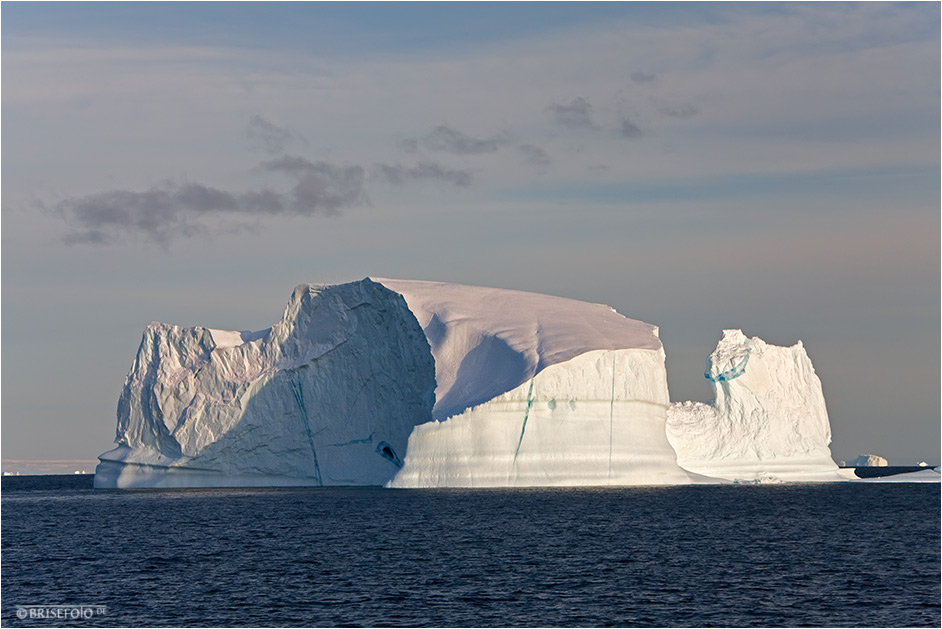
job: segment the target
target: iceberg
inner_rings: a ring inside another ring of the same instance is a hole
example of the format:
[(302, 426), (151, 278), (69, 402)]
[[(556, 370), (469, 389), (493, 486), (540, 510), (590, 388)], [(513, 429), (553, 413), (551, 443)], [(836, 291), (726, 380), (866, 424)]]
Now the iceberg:
[(280, 321), (265, 331), (246, 332), (149, 324), (119, 399), (116, 447), (100, 456), (95, 487), (161, 487), (325, 485), (384, 485), (398, 487), (676, 484), (705, 480), (680, 468), (665, 431), (669, 402), (663, 349), (655, 326), (624, 317), (608, 306), (525, 292), (431, 282), (369, 279), (333, 286), (303, 285), (296, 288)]
[(714, 387), (715, 401), (669, 404), (664, 350), (656, 326), (622, 316), (609, 306), (526, 292), (434, 282), (369, 278), (345, 284), (296, 286), (280, 320), (267, 329), (253, 332), (148, 324), (118, 402), (115, 447), (101, 455), (94, 482), (98, 488), (370, 485), (396, 488), (667, 485), (696, 483), (848, 480), (829, 457), (830, 430), (821, 384), (801, 343), (784, 349), (728, 329), (707, 363), (706, 376)]
[(683, 469), (705, 475), (740, 482), (803, 481), (828, 481), (847, 480), (832, 459), (829, 447), (831, 436), (822, 385), (800, 340), (792, 347), (773, 346), (756, 337), (749, 338), (739, 329), (725, 331), (715, 350), (707, 360), (705, 376), (713, 387), (715, 398), (711, 403), (687, 402), (672, 404), (668, 412), (667, 435)]
[(862, 454), (848, 464), (851, 467), (884, 467), (888, 466), (888, 462), (884, 457), (873, 454)]

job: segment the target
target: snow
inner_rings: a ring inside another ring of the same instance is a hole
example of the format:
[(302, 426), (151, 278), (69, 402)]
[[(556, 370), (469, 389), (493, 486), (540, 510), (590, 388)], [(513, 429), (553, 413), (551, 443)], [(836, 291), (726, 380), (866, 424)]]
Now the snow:
[(549, 366), (567, 361), (588, 351), (635, 349), (657, 351), (663, 349), (655, 326), (624, 317), (608, 306), (529, 292), (433, 282), (373, 278), (378, 282), (402, 295), (424, 330), (435, 359), (437, 384), (434, 417), (440, 421), (518, 387)]
[(245, 331), (234, 331), (214, 329), (207, 329), (211, 336), (216, 349), (224, 349), (237, 347), (245, 343), (264, 338), (270, 332), (271, 328), (257, 332)]
[(829, 448), (831, 437), (827, 412), (821, 383), (800, 340), (792, 347), (781, 347), (768, 344), (757, 337), (748, 338), (738, 330), (725, 330), (715, 350), (708, 359), (705, 375), (713, 387), (715, 398), (711, 403), (689, 402), (673, 404), (668, 412), (667, 435), (682, 468), (701, 474), (736, 481), (819, 481), (846, 480), (832, 459)]

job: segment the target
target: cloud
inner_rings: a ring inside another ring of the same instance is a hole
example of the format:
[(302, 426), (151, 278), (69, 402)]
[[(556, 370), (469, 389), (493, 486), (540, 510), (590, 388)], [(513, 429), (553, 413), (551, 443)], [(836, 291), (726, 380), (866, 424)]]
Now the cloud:
[[(116, 243), (124, 236), (141, 237), (165, 246), (177, 238), (246, 228), (259, 218), (278, 215), (296, 215), (305, 216), (337, 214), (341, 209), (365, 203), (364, 172), (361, 167), (348, 165), (340, 166), (323, 162), (311, 162), (303, 158), (286, 156), (260, 164), (263, 171), (283, 173), (292, 179), (295, 185), (285, 193), (269, 188), (237, 192), (229, 191), (193, 182), (166, 181), (145, 191), (112, 190), (60, 201), (52, 210), (73, 227), (63, 238), (65, 243), (99, 245)], [(231, 223), (224, 229), (217, 221), (211, 230), (205, 221), (215, 219), (228, 219)]]
[(642, 130), (627, 117), (622, 117), (621, 124), (619, 130), (619, 135), (626, 138), (631, 138), (633, 139), (642, 137), (643, 133)]
[(686, 119), (694, 116), (700, 111), (694, 104), (683, 102), (670, 102), (663, 99), (652, 99), (652, 103), (657, 111), (663, 115), (669, 117), (681, 119)]
[(548, 110), (552, 113), (556, 123), (561, 126), (572, 129), (591, 129), (596, 127), (591, 118), (592, 110), (592, 106), (585, 98), (577, 97), (571, 101), (569, 105), (563, 105), (556, 103), (552, 103), (548, 106)]
[(447, 169), (437, 164), (429, 162), (423, 162), (413, 167), (406, 167), (399, 164), (392, 165), (379, 163), (373, 165), (371, 175), (372, 177), (395, 185), (401, 185), (409, 181), (428, 180), (435, 180), (461, 187), (467, 187), (473, 182), (470, 172), (459, 170)]
[(346, 165), (340, 166), (323, 161), (313, 162), (301, 157), (287, 155), (261, 164), (262, 169), (269, 172), (281, 172), (294, 178), (297, 182), (290, 195), (290, 207), (294, 213), (307, 216), (319, 213), (335, 214), (342, 208), (363, 204), (367, 199), (364, 186), (365, 174), (363, 167), (355, 165)]
[(654, 74), (650, 74), (638, 71), (630, 73), (629, 77), (632, 82), (640, 84), (652, 84), (657, 82), (658, 77)]
[(552, 161), (545, 150), (537, 146), (530, 144), (517, 146), (517, 150), (524, 155), (526, 161), (537, 168), (540, 173), (545, 172), (548, 168)]
[(501, 135), (485, 138), (475, 138), (441, 124), (419, 140), (412, 139), (400, 142), (400, 148), (408, 152), (416, 152), (419, 144), (428, 150), (435, 152), (442, 152), (461, 155), (468, 155), (490, 153), (495, 152), (508, 143), (508, 139)]
[(231, 193), (194, 183), (165, 182), (142, 192), (119, 190), (108, 191), (59, 202), (55, 208), (68, 221), (77, 227), (63, 238), (68, 244), (109, 244), (118, 240), (121, 234), (136, 234), (164, 245), (176, 237), (192, 235), (201, 229), (198, 223), (194, 224), (193, 219), (203, 215), (239, 211), (239, 200)]
[(272, 154), (283, 153), (290, 144), (297, 142), (307, 145), (306, 141), (303, 137), (268, 121), (256, 114), (249, 121), (245, 130), (245, 135), (253, 148)]
[(408, 139), (401, 140), (398, 144), (399, 149), (403, 152), (408, 153), (416, 153), (418, 150), (419, 143), (417, 139), (413, 139), (407, 138)]

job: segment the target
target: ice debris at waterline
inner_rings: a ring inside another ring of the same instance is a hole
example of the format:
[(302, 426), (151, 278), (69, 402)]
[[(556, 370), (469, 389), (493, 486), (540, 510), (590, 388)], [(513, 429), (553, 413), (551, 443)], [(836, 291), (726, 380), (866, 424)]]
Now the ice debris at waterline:
[(452, 487), (646, 485), (780, 478), (836, 480), (828, 448), (830, 434), (820, 384), (801, 345), (780, 349), (729, 331), (713, 354), (707, 375), (718, 389), (714, 404), (669, 405), (664, 350), (654, 326), (622, 316), (607, 306), (532, 293), (440, 283), (369, 278), (341, 285), (303, 285), (296, 288), (280, 321), (261, 332), (239, 332), (151, 323), (147, 328), (118, 403), (117, 447), (99, 456), (95, 487), (149, 487), (386, 485), (393, 487)]

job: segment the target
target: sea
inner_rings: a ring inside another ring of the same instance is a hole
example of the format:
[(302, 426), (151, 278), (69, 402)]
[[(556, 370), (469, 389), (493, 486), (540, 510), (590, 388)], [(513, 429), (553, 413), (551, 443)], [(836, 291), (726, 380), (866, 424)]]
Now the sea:
[(478, 489), (390, 490), (373, 488), (94, 490), (91, 475), (6, 477), (2, 478), (0, 622), (3, 626), (136, 626), (603, 627), (799, 627), (940, 627), (940, 486), (936, 484), (879, 484), (857, 483), (582, 489)]

